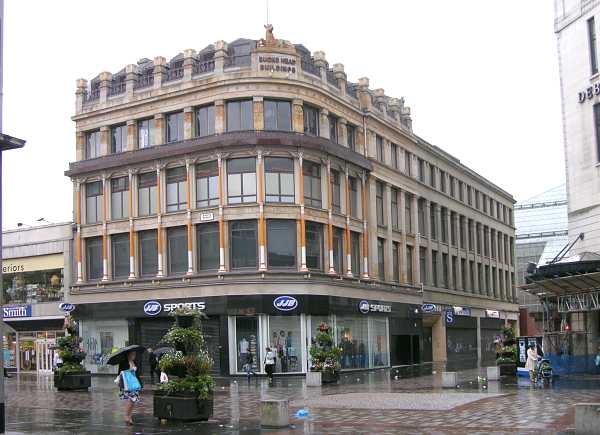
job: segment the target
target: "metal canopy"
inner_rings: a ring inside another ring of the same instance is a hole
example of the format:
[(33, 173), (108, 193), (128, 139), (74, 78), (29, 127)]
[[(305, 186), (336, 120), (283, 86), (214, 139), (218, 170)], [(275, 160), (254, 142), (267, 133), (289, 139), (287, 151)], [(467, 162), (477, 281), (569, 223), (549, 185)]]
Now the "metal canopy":
[(580, 273), (575, 273), (564, 276), (558, 276), (534, 281), (520, 286), (521, 289), (537, 296), (561, 296), (585, 292), (588, 291), (600, 290), (600, 272)]
[(25, 140), (20, 139), (4, 134), (0, 134), (0, 152), (13, 149), (22, 148), (25, 144)]

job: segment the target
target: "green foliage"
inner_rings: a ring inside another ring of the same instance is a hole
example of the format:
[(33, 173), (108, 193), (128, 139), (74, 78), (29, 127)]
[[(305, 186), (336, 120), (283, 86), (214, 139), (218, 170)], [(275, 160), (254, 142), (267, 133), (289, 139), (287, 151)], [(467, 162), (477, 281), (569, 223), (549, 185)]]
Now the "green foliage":
[(55, 372), (57, 373), (59, 379), (62, 380), (63, 376), (67, 374), (71, 374), (84, 373), (85, 371), (84, 367), (81, 364), (77, 363), (64, 363), (61, 367), (57, 368)]
[(513, 358), (505, 357), (500, 357), (496, 360), (496, 364), (498, 365), (507, 364), (514, 364), (515, 362)]
[(317, 332), (315, 338), (316, 345), (312, 346), (309, 350), (312, 365), (311, 368), (312, 371), (327, 371), (336, 372), (340, 370), (340, 361), (342, 350), (340, 347), (332, 346), (333, 342), (333, 337), (331, 328), (327, 323), (323, 323), (317, 328)]
[(177, 308), (169, 312), (169, 315), (174, 317), (179, 316), (190, 316), (194, 318), (194, 320), (204, 319), (208, 317), (202, 312), (197, 309), (193, 309), (188, 307), (183, 306), (185, 307)]
[(195, 353), (204, 347), (204, 341), (202, 333), (200, 330), (194, 327), (188, 328), (184, 328), (176, 326), (173, 325), (161, 341), (174, 347), (178, 350), (188, 353)]
[(179, 351), (175, 351), (173, 352), (169, 352), (163, 355), (160, 359), (159, 366), (161, 370), (169, 375), (178, 375), (185, 374), (185, 364), (183, 352)]
[(205, 375), (193, 376), (188, 376), (183, 379), (172, 380), (159, 386), (158, 389), (174, 395), (178, 394), (191, 393), (196, 395), (199, 400), (205, 400), (209, 398), (214, 389), (215, 383), (211, 376), (204, 374)]
[(510, 327), (503, 327), (501, 331), (501, 332), (504, 337), (504, 341), (508, 341), (513, 340), (515, 339), (514, 330)]
[(213, 361), (212, 359), (206, 350), (201, 350), (197, 355), (184, 356), (184, 362), (188, 375), (196, 377), (198, 376), (207, 374), (210, 369), (213, 365)]
[(80, 346), (82, 338), (74, 334), (76, 333), (76, 324), (71, 316), (67, 316), (65, 319), (65, 328), (68, 333), (71, 334), (57, 339), (57, 344), (59, 357), (62, 359), (62, 366), (57, 369), (58, 376), (61, 380), (65, 374), (86, 372), (81, 363), (86, 359), (86, 353)]
[(331, 334), (324, 332), (318, 332), (315, 337), (316, 342), (322, 345), (331, 345), (333, 342), (333, 338)]

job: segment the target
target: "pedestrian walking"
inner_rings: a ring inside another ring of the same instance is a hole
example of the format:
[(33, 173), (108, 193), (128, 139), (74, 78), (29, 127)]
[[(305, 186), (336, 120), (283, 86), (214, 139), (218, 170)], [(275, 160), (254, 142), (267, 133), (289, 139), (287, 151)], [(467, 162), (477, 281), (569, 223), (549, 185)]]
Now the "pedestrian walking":
[(536, 381), (537, 362), (538, 356), (535, 344), (530, 344), (527, 353), (527, 358), (526, 362), (525, 367), (529, 372), (531, 382), (535, 383)]
[(246, 373), (248, 382), (250, 381), (250, 376), (252, 375), (256, 376), (256, 374), (253, 369), (252, 365), (253, 361), (252, 355), (250, 354), (246, 357), (246, 361), (242, 368), (243, 368), (244, 372)]
[(118, 382), (120, 391), (119, 396), (121, 400), (125, 401), (125, 422), (129, 425), (133, 425), (132, 413), (134, 404), (140, 401), (140, 392), (143, 386), (140, 377), (140, 370), (136, 362), (136, 351), (131, 351), (127, 353), (127, 359), (119, 363), (119, 374), (116, 381)]
[(149, 365), (150, 369), (151, 383), (154, 384), (154, 380), (155, 374), (159, 377), (160, 377), (160, 373), (157, 369), (158, 365), (158, 360), (152, 348), (148, 348), (148, 357)]
[(275, 353), (270, 349), (272, 348), (267, 347), (266, 350), (265, 360), (264, 362), (265, 366), (265, 370), (267, 374), (269, 380), (269, 384), (273, 382), (273, 374), (276, 361)]

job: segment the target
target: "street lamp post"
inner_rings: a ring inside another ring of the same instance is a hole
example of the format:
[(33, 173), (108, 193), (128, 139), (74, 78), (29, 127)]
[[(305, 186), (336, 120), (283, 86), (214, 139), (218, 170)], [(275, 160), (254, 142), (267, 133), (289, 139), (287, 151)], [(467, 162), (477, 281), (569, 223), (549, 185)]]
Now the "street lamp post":
[[(2, 161), (4, 151), (21, 148), (25, 145), (26, 141), (2, 134), (2, 108), (3, 86), (3, 47), (4, 25), (4, 0), (0, 0), (0, 264), (2, 260), (2, 238), (1, 234), (2, 224)], [(0, 352), (0, 367), (2, 370), (0, 377), (0, 434), (5, 432), (5, 406), (4, 383), (4, 332), (5, 328), (2, 311), (0, 314), (0, 332), (1, 336), (0, 341), (2, 348)], [(0, 309), (4, 304), (4, 289), (0, 287)], [(2, 281), (2, 270), (0, 267), (0, 284)]]

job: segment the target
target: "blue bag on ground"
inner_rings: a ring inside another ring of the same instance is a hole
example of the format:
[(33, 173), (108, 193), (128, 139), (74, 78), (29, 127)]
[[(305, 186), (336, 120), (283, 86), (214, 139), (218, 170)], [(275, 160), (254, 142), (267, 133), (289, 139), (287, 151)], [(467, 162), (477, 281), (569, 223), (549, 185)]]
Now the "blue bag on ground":
[(123, 381), (123, 390), (131, 392), (136, 392), (141, 390), (141, 385), (138, 379), (133, 370), (125, 370), (121, 373)]

